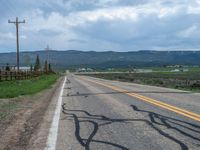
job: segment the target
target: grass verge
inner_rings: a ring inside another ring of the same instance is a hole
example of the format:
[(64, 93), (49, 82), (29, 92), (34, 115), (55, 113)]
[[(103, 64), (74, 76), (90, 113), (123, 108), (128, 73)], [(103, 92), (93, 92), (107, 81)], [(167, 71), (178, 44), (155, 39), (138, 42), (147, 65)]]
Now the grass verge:
[[(6, 123), (5, 120), (6, 119), (10, 118), (14, 115), (16, 111), (22, 107), (24, 107), (24, 103), (17, 99), (6, 99), (8, 98), (12, 98), (24, 95), (31, 95), (39, 92), (45, 89), (47, 89), (51, 87), (51, 85), (55, 83), (59, 77), (58, 75), (52, 74), (50, 75), (45, 75), (27, 80), (15, 81), (6, 81), (0, 82), (0, 132), (2, 124)], [(27, 101), (29, 100), (28, 98)]]
[(28, 79), (30, 80), (12, 81), (6, 81), (0, 82), (0, 98), (12, 98), (17, 97), (23, 95), (29, 95), (34, 94), (48, 88), (54, 83), (56, 82), (59, 76), (54, 74), (50, 74), (52, 75), (44, 75), (36, 78)]

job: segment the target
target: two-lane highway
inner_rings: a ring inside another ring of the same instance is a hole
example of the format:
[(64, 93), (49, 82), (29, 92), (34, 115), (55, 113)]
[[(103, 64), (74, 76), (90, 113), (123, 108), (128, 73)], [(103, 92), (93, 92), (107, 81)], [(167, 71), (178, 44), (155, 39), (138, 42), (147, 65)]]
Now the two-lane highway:
[(105, 80), (82, 76), (68, 75), (64, 87), (62, 99), (62, 110), (59, 123), (56, 146), (56, 150), (62, 150), (66, 149), (73, 150), (114, 150), (119, 149), (126, 150), (130, 149), (137, 150), (161, 149), (172, 150), (200, 149), (200, 95), (193, 93), (170, 89), (121, 82)]

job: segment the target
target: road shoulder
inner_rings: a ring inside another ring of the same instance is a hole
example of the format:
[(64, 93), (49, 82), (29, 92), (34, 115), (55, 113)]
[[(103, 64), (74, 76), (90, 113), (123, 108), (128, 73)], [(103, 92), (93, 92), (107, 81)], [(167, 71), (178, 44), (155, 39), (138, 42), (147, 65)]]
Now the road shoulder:
[(1, 149), (43, 149), (45, 146), (48, 133), (48, 130), (50, 126), (52, 118), (52, 113), (54, 110), (54, 104), (56, 103), (57, 99), (57, 95), (58, 95), (63, 78), (60, 78), (51, 88), (32, 96), (26, 96), (15, 99), (17, 101), (19, 101), (17, 107), (18, 107), (16, 112), (9, 119), (9, 120), (4, 121), (4, 125), (1, 125), (2, 130), (0, 130), (1, 134), (0, 139), (0, 145)]

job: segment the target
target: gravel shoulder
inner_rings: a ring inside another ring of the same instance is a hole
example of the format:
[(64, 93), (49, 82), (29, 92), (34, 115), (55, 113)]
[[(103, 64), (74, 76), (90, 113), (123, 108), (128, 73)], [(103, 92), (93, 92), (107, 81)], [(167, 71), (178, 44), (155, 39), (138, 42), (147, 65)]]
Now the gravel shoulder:
[[(50, 126), (51, 119), (50, 114), (54, 109), (53, 104), (55, 103), (57, 94), (60, 90), (59, 88), (62, 82), (63, 78), (60, 78), (51, 88), (43, 91), (37, 94), (30, 96), (25, 96), (12, 99), (0, 100), (0, 105), (5, 107), (0, 107), (0, 112), (4, 113), (0, 120), (0, 149), (5, 150), (10, 150), (35, 149), (40, 149), (42, 145), (44, 148), (48, 132), (48, 126)], [(41, 145), (37, 145), (38, 137), (42, 135), (43, 141), (40, 140)], [(41, 132), (41, 129), (45, 127), (46, 130)], [(40, 148), (35, 146), (34, 145), (40, 146)], [(5, 113), (5, 117), (3, 116)]]

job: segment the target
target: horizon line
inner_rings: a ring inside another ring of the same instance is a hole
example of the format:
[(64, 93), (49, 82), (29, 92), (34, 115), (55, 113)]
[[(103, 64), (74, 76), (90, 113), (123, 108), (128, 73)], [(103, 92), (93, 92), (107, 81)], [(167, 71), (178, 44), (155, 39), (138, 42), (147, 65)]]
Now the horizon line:
[[(57, 52), (64, 51), (73, 51), (88, 52), (116, 52), (120, 53), (133, 52), (149, 51), (152, 52), (177, 52), (175, 51), (183, 52), (187, 52), (191, 51), (192, 52), (196, 52), (200, 51), (200, 49), (179, 49), (163, 50), (154, 49), (138, 50), (127, 51), (123, 51), (107, 50), (103, 51), (93, 50), (80, 50), (76, 49), (78, 50), (72, 49), (49, 49), (49, 51), (59, 51)], [(33, 52), (44, 52), (47, 50), (43, 49), (38, 49), (40, 50), (20, 50), (20, 53)], [(10, 51), (6, 52), (0, 52), (0, 54), (5, 53), (17, 53), (14, 51)]]

